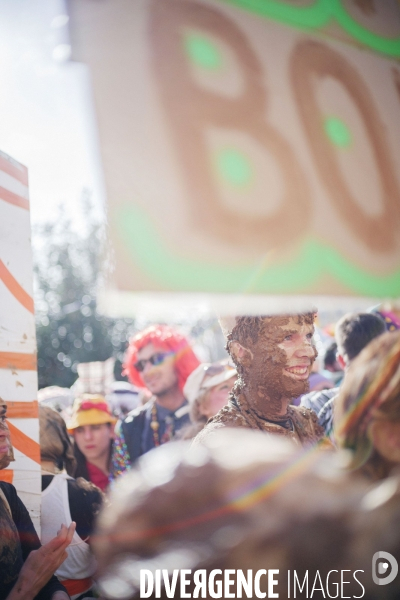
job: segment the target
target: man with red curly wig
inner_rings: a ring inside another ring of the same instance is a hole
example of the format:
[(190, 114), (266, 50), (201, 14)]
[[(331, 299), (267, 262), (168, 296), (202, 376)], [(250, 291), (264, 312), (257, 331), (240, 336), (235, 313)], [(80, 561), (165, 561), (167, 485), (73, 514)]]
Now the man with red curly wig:
[(181, 427), (189, 423), (189, 406), (183, 394), (183, 388), (190, 373), (200, 364), (187, 339), (173, 328), (165, 325), (153, 325), (138, 334), (130, 341), (125, 357), (123, 374), (127, 375), (131, 383), (139, 387), (148, 389), (152, 395), (151, 399), (143, 406), (131, 412), (118, 428), (113, 461), (113, 475), (118, 475), (136, 461), (140, 456), (153, 448), (170, 441)]

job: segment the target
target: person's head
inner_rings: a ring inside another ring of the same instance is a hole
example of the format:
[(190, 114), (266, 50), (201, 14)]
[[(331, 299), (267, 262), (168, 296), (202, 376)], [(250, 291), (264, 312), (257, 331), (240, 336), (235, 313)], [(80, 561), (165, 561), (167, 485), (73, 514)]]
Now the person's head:
[(386, 330), (392, 332), (400, 329), (400, 300), (391, 299), (393, 300), (386, 301), (373, 309), (373, 313), (374, 312), (382, 317), (385, 322)]
[(251, 317), (237, 317), (233, 327), (227, 336), (227, 349), (237, 367), (238, 372), (245, 385), (249, 385), (256, 390), (261, 402), (266, 395), (271, 399), (294, 398), (308, 391), (308, 380), (317, 352), (313, 340), (315, 311), (303, 314)]
[(135, 336), (130, 342), (125, 357), (123, 368), (123, 374), (128, 376), (129, 381), (136, 386), (149, 389), (152, 394), (160, 397), (176, 389), (182, 391), (188, 376), (199, 365), (199, 361), (192, 350), (188, 341), (184, 336), (171, 327), (164, 325), (156, 325), (148, 328)]
[(65, 469), (69, 475), (73, 475), (75, 471), (76, 461), (74, 456), (72, 443), (68, 435), (65, 422), (59, 413), (55, 410), (49, 407), (43, 406), (39, 406), (40, 447), (41, 461), (50, 461), (60, 470)]
[(82, 457), (90, 463), (105, 459), (110, 460), (111, 449), (114, 436), (114, 425), (116, 421), (104, 396), (96, 394), (84, 394), (74, 400), (72, 416), (68, 424), (68, 432), (73, 435), (75, 443), (75, 455), (78, 461), (79, 470), (82, 466)]
[(343, 369), (338, 361), (337, 354), (337, 343), (333, 342), (326, 350), (324, 356), (324, 362), (323, 360), (324, 369), (329, 371), (334, 372), (342, 371)]
[(353, 454), (353, 468), (360, 468), (366, 475), (374, 479), (386, 477), (393, 467), (400, 464), (400, 331), (391, 333), (386, 333), (371, 342), (352, 362), (349, 368), (335, 405), (335, 436), (339, 446), (351, 450)]
[(4, 469), (8, 467), (9, 463), (15, 460), (13, 450), (11, 443), (10, 434), (6, 419), (7, 406), (5, 402), (0, 402), (0, 469)]
[[(342, 468), (344, 457), (328, 452), (300, 452), (286, 440), (241, 428), (224, 428), (218, 434), (205, 439), (203, 444), (190, 448), (180, 442), (161, 446), (138, 461), (131, 471), (117, 482), (111, 493), (110, 505), (104, 507), (97, 522), (97, 531), (91, 540), (98, 562), (98, 582), (102, 596), (112, 599), (114, 589), (124, 589), (124, 598), (138, 598), (141, 569), (155, 570), (164, 564), (171, 571), (178, 568), (207, 570), (206, 583), (211, 570), (221, 569), (215, 580), (223, 580), (224, 569), (240, 569), (246, 575), (251, 568), (253, 574), (269, 565), (279, 570), (278, 583), (274, 591), (281, 598), (288, 598), (287, 573), (297, 573), (301, 582), (308, 572), (312, 574), (311, 585), (318, 572), (329, 597), (339, 597), (341, 571), (347, 569), (345, 597), (362, 596), (362, 586), (350, 574), (358, 569), (369, 600), (377, 597), (371, 571), (371, 556), (381, 547), (398, 559), (400, 554), (400, 531), (398, 525), (400, 514), (400, 482), (398, 477), (387, 489), (353, 477)], [(388, 598), (399, 598), (400, 581), (398, 577), (389, 590)], [(263, 595), (267, 596), (267, 576), (260, 580)], [(160, 597), (166, 600), (167, 595), (162, 585)], [(215, 588), (215, 582), (210, 581), (210, 589)], [(297, 596), (307, 597), (304, 591)]]
[(206, 421), (217, 413), (227, 402), (229, 394), (235, 382), (237, 373), (236, 369), (225, 363), (201, 363), (189, 376), (184, 387), (183, 392), (190, 405), (190, 416), (193, 423)]
[(385, 332), (386, 328), (383, 320), (379, 315), (372, 313), (348, 313), (337, 322), (335, 330), (335, 336), (337, 343), (338, 359), (343, 369), (351, 361), (375, 338)]

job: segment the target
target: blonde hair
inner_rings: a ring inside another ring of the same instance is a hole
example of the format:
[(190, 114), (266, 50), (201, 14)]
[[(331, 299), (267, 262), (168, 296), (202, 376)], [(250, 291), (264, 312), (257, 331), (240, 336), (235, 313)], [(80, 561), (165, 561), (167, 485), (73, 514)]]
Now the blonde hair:
[(213, 388), (210, 388), (201, 390), (199, 394), (191, 405), (189, 414), (191, 420), (193, 424), (200, 423), (205, 423), (208, 421), (208, 417), (201, 412), (201, 407), (202, 405)]

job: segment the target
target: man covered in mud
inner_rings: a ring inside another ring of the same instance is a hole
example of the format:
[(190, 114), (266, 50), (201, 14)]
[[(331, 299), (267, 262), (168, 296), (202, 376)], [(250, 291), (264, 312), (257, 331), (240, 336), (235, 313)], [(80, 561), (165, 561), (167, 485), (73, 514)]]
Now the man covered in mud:
[(227, 350), (235, 363), (239, 376), (228, 403), (216, 416), (209, 420), (206, 426), (195, 439), (194, 445), (223, 427), (244, 427), (264, 431), (289, 438), (299, 445), (309, 445), (317, 442), (323, 437), (323, 430), (318, 424), (316, 414), (309, 409), (293, 406), (290, 401), (308, 391), (308, 380), (312, 365), (317, 355), (313, 340), (315, 311), (303, 314), (271, 316), (239, 317), (223, 320), (221, 324), (227, 335)]

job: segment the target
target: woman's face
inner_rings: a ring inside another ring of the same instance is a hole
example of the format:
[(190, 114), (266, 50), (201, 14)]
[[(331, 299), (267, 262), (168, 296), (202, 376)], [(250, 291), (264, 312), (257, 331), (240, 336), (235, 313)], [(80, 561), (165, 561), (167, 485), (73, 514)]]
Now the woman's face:
[(200, 412), (208, 418), (210, 418), (218, 413), (221, 408), (227, 404), (229, 394), (236, 380), (236, 374), (228, 380), (210, 389), (200, 407)]
[(110, 424), (106, 423), (105, 424), (80, 426), (74, 430), (74, 436), (75, 442), (82, 453), (89, 462), (96, 460), (108, 455), (110, 448), (110, 440), (114, 437), (113, 430)]

